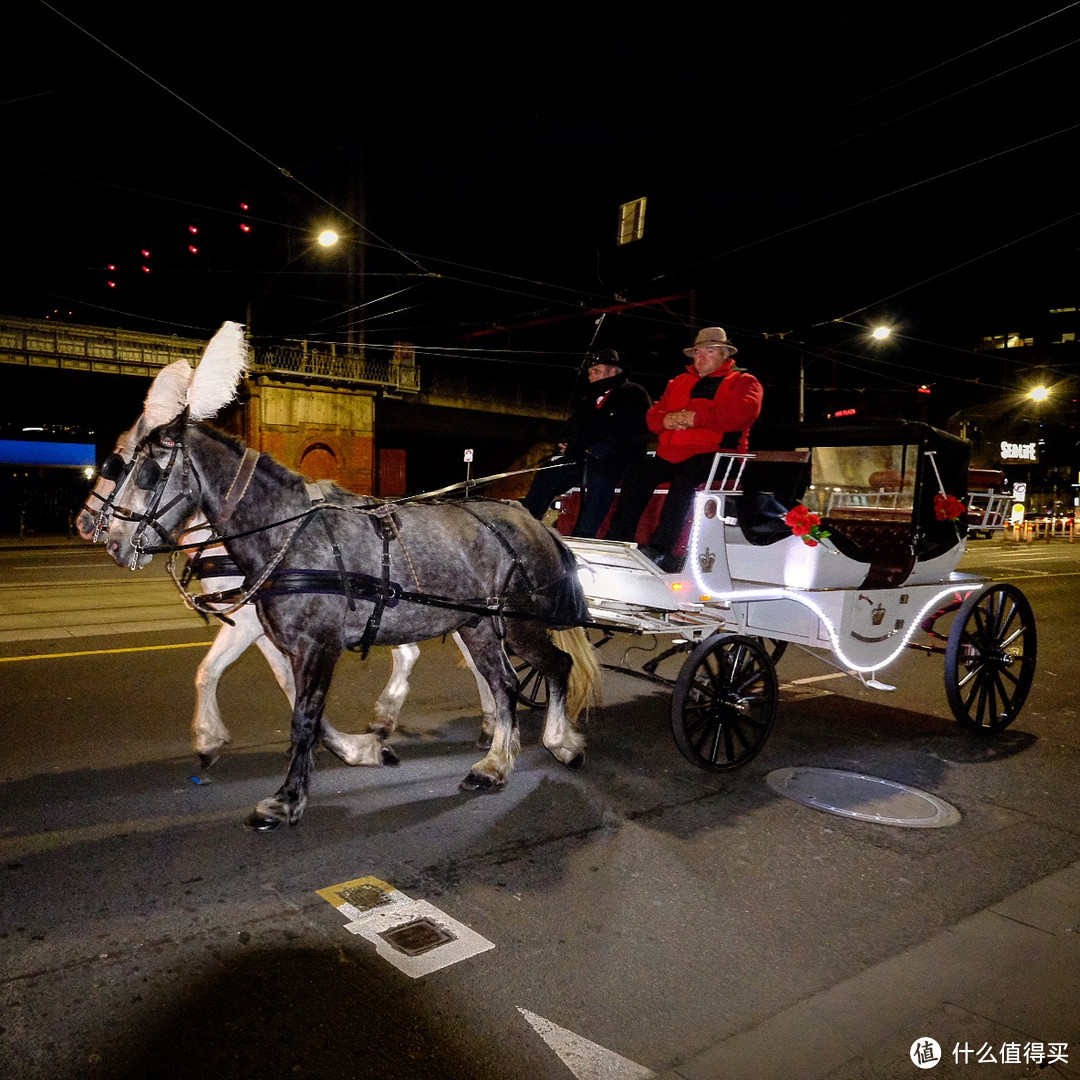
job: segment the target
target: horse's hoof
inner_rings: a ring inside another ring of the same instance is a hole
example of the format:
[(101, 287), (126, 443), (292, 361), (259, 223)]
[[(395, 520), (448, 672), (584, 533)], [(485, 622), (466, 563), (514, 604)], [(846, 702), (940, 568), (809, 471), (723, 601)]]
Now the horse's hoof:
[(245, 826), (249, 829), (255, 831), (267, 832), (276, 829), (282, 825), (283, 821), (276, 817), (257, 813), (253, 813), (245, 822)]
[(381, 749), (382, 764), (386, 766), (398, 766), (400, 763), (400, 759), (393, 749), (388, 746), (383, 746)]
[(221, 751), (205, 752), (197, 754), (200, 765), (203, 769), (207, 769), (214, 765), (221, 755)]
[(577, 771), (582, 768), (585, 760), (585, 750), (580, 751), (568, 760), (560, 755), (566, 751), (557, 752), (554, 749), (548, 748), (554, 759), (571, 771)]
[(505, 781), (499, 781), (487, 775), (470, 772), (459, 785), (460, 791), (473, 792), (482, 794), (495, 793), (502, 791), (505, 786)]

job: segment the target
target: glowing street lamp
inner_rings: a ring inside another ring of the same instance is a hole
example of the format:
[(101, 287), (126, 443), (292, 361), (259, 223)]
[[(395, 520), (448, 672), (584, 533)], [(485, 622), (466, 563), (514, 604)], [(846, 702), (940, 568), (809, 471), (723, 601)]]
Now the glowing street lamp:
[(325, 228), (318, 233), (317, 242), (321, 247), (331, 247), (337, 244), (340, 238), (339, 234), (333, 228)]
[(876, 340), (885, 340), (891, 335), (891, 329), (886, 326), (879, 326), (872, 329), (871, 336)]
[(1050, 395), (1050, 389), (1044, 386), (1040, 385), (1029, 390), (1027, 395), (1030, 400), (1039, 403), (1047, 400)]

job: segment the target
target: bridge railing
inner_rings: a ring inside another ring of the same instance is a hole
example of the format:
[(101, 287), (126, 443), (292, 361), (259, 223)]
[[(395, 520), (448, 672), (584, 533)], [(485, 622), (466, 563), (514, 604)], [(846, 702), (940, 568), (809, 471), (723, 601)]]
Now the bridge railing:
[(255, 348), (251, 370), (255, 373), (273, 373), (330, 380), (336, 382), (387, 387), (404, 392), (418, 392), (420, 388), (419, 373), (415, 360), (407, 355), (375, 356), (339, 350), (332, 344), (322, 347), (314, 347), (305, 342), (292, 346), (275, 345)]
[(145, 374), (147, 369), (159, 369), (178, 359), (198, 360), (206, 342), (161, 335), (156, 335), (35, 320), (5, 317), (0, 320), (0, 361), (38, 366), (83, 370)]
[[(151, 376), (163, 367), (181, 358), (195, 364), (206, 346), (205, 340), (0, 316), (0, 363), (14, 363), (28, 366)], [(254, 374), (276, 373), (290, 376), (316, 378), (344, 384), (374, 386), (402, 392), (419, 392), (419, 370), (411, 350), (400, 348), (385, 356), (371, 356), (332, 344), (314, 346), (306, 342), (286, 345), (254, 346), (249, 370)]]
[[(276, 375), (288, 378), (320, 380), (342, 386), (369, 387), (396, 393), (421, 394), (430, 404), (479, 410), (512, 411), (528, 416), (561, 418), (568, 409), (569, 385), (558, 379), (528, 386), (501, 380), (437, 371), (426, 371), (423, 386), (413, 347), (403, 342), (384, 352), (370, 345), (363, 353), (346, 346), (298, 341), (278, 344), (254, 344), (249, 371), (253, 375)], [(0, 316), (0, 364), (153, 377), (161, 368), (181, 358), (195, 364), (205, 348), (206, 340)]]

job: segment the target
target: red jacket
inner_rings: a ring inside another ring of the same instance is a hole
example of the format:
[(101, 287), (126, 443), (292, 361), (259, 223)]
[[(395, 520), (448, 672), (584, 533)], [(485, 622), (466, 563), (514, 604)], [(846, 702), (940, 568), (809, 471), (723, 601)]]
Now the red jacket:
[[(646, 421), (650, 430), (659, 436), (658, 456), (676, 464), (700, 453), (713, 453), (722, 448), (740, 451), (747, 450), (749, 429), (760, 414), (762, 401), (762, 386), (754, 376), (734, 367), (734, 361), (730, 358), (723, 366), (707, 376), (701, 377), (692, 366), (669, 382), (662, 396), (647, 412)], [(668, 430), (663, 427), (664, 415), (686, 409), (695, 410), (697, 426), (684, 430)]]

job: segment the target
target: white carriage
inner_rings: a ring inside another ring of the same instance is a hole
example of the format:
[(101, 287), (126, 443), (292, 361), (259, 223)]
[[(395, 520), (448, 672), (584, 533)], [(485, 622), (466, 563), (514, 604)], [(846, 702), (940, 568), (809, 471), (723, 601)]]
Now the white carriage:
[[(705, 769), (726, 770), (745, 764), (760, 750), (773, 723), (778, 697), (775, 663), (788, 645), (802, 649), (874, 689), (892, 689), (880, 676), (908, 648), (943, 654), (945, 690), (952, 712), (963, 728), (982, 733), (999, 732), (1017, 717), (1032, 683), (1036, 658), (1036, 630), (1030, 606), (1018, 588), (957, 571), (967, 537), (965, 516), (948, 516), (967, 494), (967, 443), (924, 424), (899, 421), (883, 425), (810, 427), (758, 433), (754, 454), (718, 454), (711, 479), (697, 494), (685, 535), (685, 565), (680, 573), (663, 573), (635, 543), (565, 537), (578, 560), (591, 617), (607, 643), (617, 631), (670, 636), (674, 644), (643, 668), (656, 679), (658, 661), (685, 650), (689, 655), (673, 683), (672, 725), (676, 744), (687, 759)], [(795, 535), (784, 519), (800, 505), (820, 519), (821, 542)], [(527, 668), (521, 672), (521, 691), (528, 702), (536, 684)], [(946, 634), (934, 628), (942, 616), (952, 623)]]

